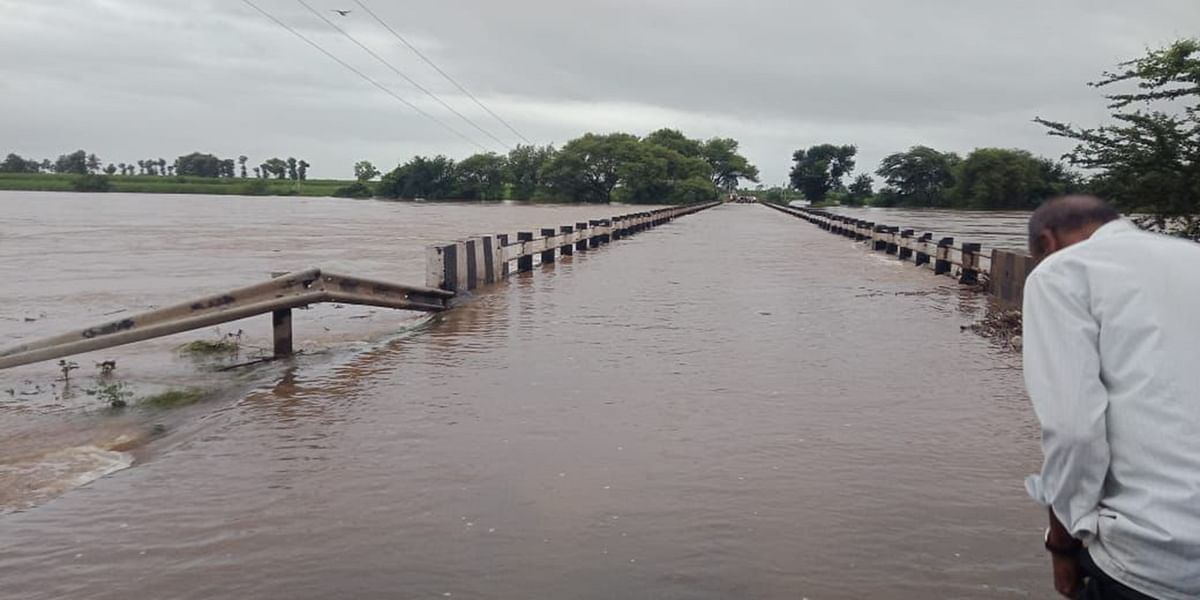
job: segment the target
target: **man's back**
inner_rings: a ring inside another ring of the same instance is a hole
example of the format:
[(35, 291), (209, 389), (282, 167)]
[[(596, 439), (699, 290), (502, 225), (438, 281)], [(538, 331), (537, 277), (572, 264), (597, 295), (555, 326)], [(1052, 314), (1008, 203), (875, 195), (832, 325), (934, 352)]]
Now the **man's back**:
[[(1032, 272), (1026, 290), (1026, 378), (1034, 404), (1043, 422), (1047, 461), (1042, 477), (1030, 480), (1030, 493), (1053, 507), (1070, 531), (1090, 539), (1089, 550), (1097, 565), (1112, 577), (1147, 594), (1169, 599), (1200, 596), (1200, 245), (1140, 231), (1127, 221), (1114, 221), (1098, 229), (1091, 238), (1053, 254)], [(1055, 452), (1056, 445), (1072, 448)]]

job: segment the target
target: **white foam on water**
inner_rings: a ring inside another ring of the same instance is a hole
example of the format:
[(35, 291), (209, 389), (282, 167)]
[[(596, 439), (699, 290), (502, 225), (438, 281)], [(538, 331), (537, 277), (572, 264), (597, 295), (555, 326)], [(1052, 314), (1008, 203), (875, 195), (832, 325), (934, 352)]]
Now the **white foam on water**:
[(85, 445), (53, 451), (35, 459), (0, 465), (0, 513), (30, 508), (68, 491), (88, 484), (105, 476), (132, 466), (135, 457), (127, 452), (106, 449), (93, 445)]

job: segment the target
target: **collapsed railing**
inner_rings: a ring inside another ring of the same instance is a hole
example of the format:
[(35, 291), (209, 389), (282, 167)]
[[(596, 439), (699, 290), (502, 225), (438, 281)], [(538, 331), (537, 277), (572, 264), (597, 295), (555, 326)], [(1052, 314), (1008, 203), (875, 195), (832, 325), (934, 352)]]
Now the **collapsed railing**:
[(542, 229), (540, 239), (529, 232), (518, 233), (517, 242), (510, 245), (508, 235), (483, 236), (429, 248), (427, 269), (429, 286), (422, 287), (325, 272), (317, 268), (283, 274), (269, 281), (115, 320), (95, 326), (0, 350), (0, 370), (176, 334), (268, 313), (272, 315), (274, 357), (293, 355), (292, 309), (319, 303), (332, 302), (428, 312), (446, 311), (456, 294), (502, 280), (510, 273), (509, 262), (516, 260), (518, 272), (532, 270), (534, 255), (540, 254), (543, 263), (553, 262), (556, 250), (567, 256), (575, 249), (586, 250), (721, 203), (712, 202), (640, 212), (553, 229)]
[(266, 282), (131, 316), (76, 331), (15, 346), (0, 351), (0, 369), (64, 357), (188, 331), (272, 312), (274, 356), (285, 356), (293, 353), (291, 317), (292, 309), (312, 304), (332, 302), (431, 312), (444, 310), (454, 294), (443, 290), (398, 284), (327, 272), (315, 268), (279, 276)]
[(991, 293), (1005, 302), (1016, 305), (1021, 304), (1025, 278), (1034, 265), (1031, 257), (1023, 252), (1001, 249), (992, 249), (990, 255), (984, 253), (981, 244), (964, 242), (955, 248), (953, 237), (943, 237), (935, 241), (933, 233), (926, 232), (917, 237), (914, 229), (904, 229), (830, 213), (820, 210), (766, 203), (768, 207), (805, 220), (833, 233), (872, 244), (873, 250), (895, 255), (901, 260), (911, 261), (916, 265), (931, 269), (937, 274), (957, 277), (962, 284), (984, 286)]

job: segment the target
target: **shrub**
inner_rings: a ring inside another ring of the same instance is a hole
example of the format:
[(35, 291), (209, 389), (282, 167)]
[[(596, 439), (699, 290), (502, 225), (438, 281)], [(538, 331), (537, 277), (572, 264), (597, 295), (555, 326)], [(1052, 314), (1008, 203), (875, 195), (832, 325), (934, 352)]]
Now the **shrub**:
[(79, 192), (107, 192), (111, 190), (111, 182), (107, 176), (94, 174), (86, 174), (72, 179), (71, 184), (73, 190)]
[(371, 198), (374, 194), (372, 188), (367, 184), (363, 182), (355, 182), (335, 189), (332, 194), (334, 197), (347, 198)]

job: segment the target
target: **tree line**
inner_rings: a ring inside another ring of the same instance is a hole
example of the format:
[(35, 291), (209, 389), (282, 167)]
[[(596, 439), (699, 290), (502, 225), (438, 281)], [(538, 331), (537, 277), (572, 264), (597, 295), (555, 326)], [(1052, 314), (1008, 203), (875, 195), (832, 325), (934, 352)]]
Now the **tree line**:
[[(180, 156), (170, 164), (163, 158), (144, 159), (134, 162), (108, 163), (105, 167), (97, 155), (83, 150), (76, 151), (58, 156), (56, 161), (29, 159), (10, 152), (0, 164), (0, 173), (36, 174), (47, 173), (81, 175), (162, 176), (182, 176), (220, 178), (249, 177), (248, 157), (242, 154), (235, 159), (224, 159), (212, 154), (196, 152)], [(302, 181), (307, 179), (307, 173), (311, 165), (303, 159), (273, 157), (252, 168), (255, 178)]]
[(927, 207), (1008, 210), (1032, 209), (1047, 198), (1083, 190), (1082, 178), (1063, 164), (1019, 149), (993, 148), (977, 148), (964, 158), (953, 152), (944, 152), (925, 146), (918, 146), (886, 156), (874, 172), (884, 183), (882, 189), (874, 190), (874, 179), (867, 173), (856, 175), (845, 184), (855, 167), (856, 146), (824, 144), (796, 151), (790, 176), (791, 185), (815, 204), (834, 203), (853, 206), (866, 204), (890, 207)]
[[(789, 184), (814, 204), (828, 203), (984, 209), (1033, 209), (1049, 197), (1078, 192), (1093, 193), (1111, 201), (1149, 227), (1200, 240), (1200, 39), (1182, 39), (1160, 49), (1149, 50), (1145, 56), (1122, 63), (1087, 85), (1104, 90), (1116, 85), (1132, 91), (1104, 93), (1113, 123), (1089, 128), (1039, 117), (1034, 119), (1051, 135), (1077, 141), (1077, 146), (1060, 160), (1051, 160), (1020, 149), (978, 148), (964, 157), (921, 145), (886, 156), (874, 172), (884, 182), (881, 190), (873, 190), (874, 178), (865, 173), (854, 176), (856, 148), (852, 145), (820, 144), (794, 152)], [(767, 199), (784, 200), (783, 190), (771, 190)]]
[[(660, 129), (642, 137), (626, 133), (586, 134), (559, 147), (519, 145), (506, 155), (479, 153), (457, 161), (441, 155), (432, 157), (416, 156), (384, 174), (366, 160), (354, 165), (357, 182), (338, 191), (339, 195), (364, 197), (373, 195), (397, 199), (424, 198), (482, 200), (512, 199), (521, 200), (546, 199), (574, 202), (684, 203), (715, 199), (723, 191), (734, 191), (742, 180), (758, 181), (758, 169), (740, 154), (738, 141), (729, 138), (693, 139), (674, 129)], [(378, 183), (370, 183), (379, 175)]]

